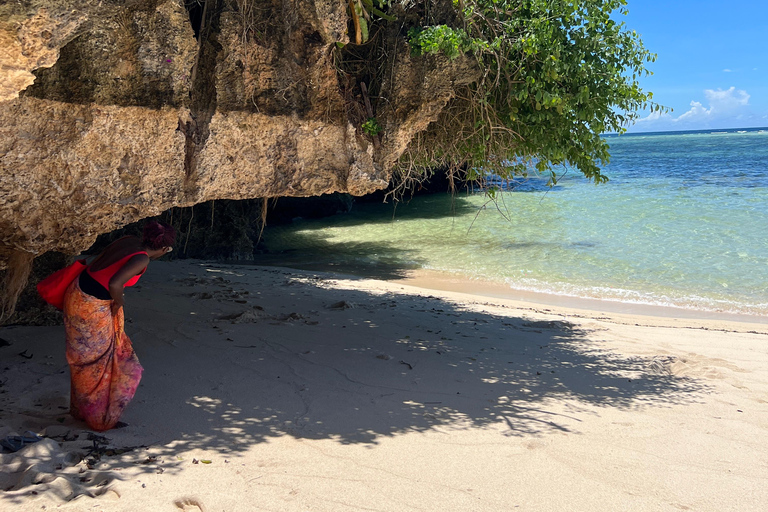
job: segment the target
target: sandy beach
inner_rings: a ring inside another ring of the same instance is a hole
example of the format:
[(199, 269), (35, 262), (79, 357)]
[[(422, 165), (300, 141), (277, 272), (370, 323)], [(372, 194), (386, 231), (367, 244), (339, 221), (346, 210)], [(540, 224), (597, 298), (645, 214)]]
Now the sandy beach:
[(46, 438), (15, 453), (3, 453), (0, 477), (0, 510), (199, 511), (676, 511), (756, 511), (768, 508), (768, 325), (713, 317), (699, 319), (669, 311), (657, 316), (518, 301), (461, 292), (423, 280), (409, 284), (271, 267), (187, 261), (153, 263), (137, 287), (127, 291), (126, 330), (146, 371), (138, 392), (123, 418), (129, 426), (96, 435), (68, 415), (69, 374), (64, 355), (64, 327), (5, 327), (0, 333), (0, 437), (32, 431)]

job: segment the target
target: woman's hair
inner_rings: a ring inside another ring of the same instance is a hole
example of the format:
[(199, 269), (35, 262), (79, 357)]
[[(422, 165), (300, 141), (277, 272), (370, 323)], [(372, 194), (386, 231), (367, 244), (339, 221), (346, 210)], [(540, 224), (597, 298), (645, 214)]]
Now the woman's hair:
[(176, 232), (174, 228), (166, 223), (155, 221), (148, 221), (143, 228), (143, 245), (150, 249), (160, 249), (164, 247), (169, 247), (174, 244), (176, 237)]

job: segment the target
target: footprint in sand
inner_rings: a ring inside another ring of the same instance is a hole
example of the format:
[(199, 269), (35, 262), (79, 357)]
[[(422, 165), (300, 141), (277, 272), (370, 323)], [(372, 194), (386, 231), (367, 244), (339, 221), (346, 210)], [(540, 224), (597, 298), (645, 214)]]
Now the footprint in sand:
[(200, 501), (195, 498), (185, 497), (186, 498), (181, 498), (174, 501), (174, 505), (180, 510), (184, 512), (205, 512), (205, 507)]

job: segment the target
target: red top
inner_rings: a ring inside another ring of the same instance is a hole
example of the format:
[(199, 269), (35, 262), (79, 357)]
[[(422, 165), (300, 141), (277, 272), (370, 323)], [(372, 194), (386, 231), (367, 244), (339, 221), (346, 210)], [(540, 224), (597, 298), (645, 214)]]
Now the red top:
[[(128, 260), (139, 254), (149, 255), (144, 251), (140, 251), (128, 255), (116, 262), (103, 269), (96, 271), (91, 271), (90, 268), (86, 270), (90, 276), (107, 290), (109, 290), (109, 281), (125, 264)], [(140, 273), (134, 276), (126, 282), (124, 286), (127, 287), (135, 285), (146, 269), (146, 266)]]

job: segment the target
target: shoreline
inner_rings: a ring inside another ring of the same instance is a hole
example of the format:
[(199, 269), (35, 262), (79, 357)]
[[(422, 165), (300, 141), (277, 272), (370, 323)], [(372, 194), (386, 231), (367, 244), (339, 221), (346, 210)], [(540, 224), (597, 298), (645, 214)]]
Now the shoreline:
[(610, 299), (587, 298), (515, 289), (495, 282), (472, 279), (460, 274), (419, 268), (406, 271), (404, 276), (377, 275), (373, 272), (344, 272), (324, 265), (298, 264), (281, 264), (268, 258), (266, 262), (220, 262), (227, 265), (264, 267), (290, 269), (303, 272), (313, 272), (351, 277), (357, 279), (368, 279), (410, 286), (427, 290), (459, 293), (483, 299), (498, 299), (510, 302), (523, 309), (530, 308), (548, 312), (563, 310), (569, 314), (590, 318), (611, 316), (626, 322), (635, 323), (635, 316), (645, 318), (651, 325), (660, 326), (699, 328), (719, 328), (724, 323), (729, 326), (727, 330), (742, 332), (768, 332), (768, 316), (709, 311), (665, 305), (642, 304)]
[(487, 281), (469, 279), (457, 274), (421, 269), (411, 271), (411, 275), (403, 279), (392, 281), (428, 289), (463, 293), (476, 296), (500, 299), (571, 311), (577, 311), (587, 316), (606, 315), (622, 317), (637, 316), (653, 318), (663, 322), (674, 321), (679, 324), (692, 324), (699, 322), (707, 324), (724, 322), (747, 326), (751, 325), (763, 331), (768, 331), (768, 316), (763, 316), (700, 310), (664, 305), (656, 305), (625, 302), (617, 300), (578, 297), (515, 289), (510, 287)]

